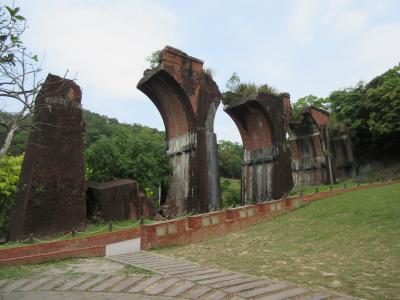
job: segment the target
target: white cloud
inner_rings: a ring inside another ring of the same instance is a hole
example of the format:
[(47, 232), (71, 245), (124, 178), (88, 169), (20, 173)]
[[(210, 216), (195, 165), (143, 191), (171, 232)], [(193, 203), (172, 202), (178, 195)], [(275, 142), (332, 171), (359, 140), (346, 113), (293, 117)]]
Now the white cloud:
[(318, 16), (319, 8), (319, 1), (315, 0), (299, 0), (293, 2), (292, 13), (287, 17), (286, 22), (289, 32), (293, 38), (296, 43), (303, 46), (309, 43), (313, 40), (316, 33), (315, 28), (315, 22)]
[(179, 45), (179, 37), (177, 33), (177, 22), (174, 13), (161, 3), (151, 0), (139, 1), (47, 1), (34, 1), (28, 19), (30, 28), (26, 35), (28, 39), (26, 42), (38, 51), (46, 49), (45, 65), (50, 72), (57, 72), (62, 74), (67, 68), (73, 73), (78, 70), (78, 82), (84, 89), (89, 88), (105, 98), (136, 98), (143, 95), (135, 88), (137, 83), (141, 77), (145, 66), (145, 58), (152, 52), (163, 47), (167, 44)]
[(305, 46), (310, 44), (317, 38), (325, 35), (329, 35), (333, 38), (341, 38), (353, 35), (358, 34), (367, 26), (368, 14), (365, 10), (358, 8), (352, 8), (353, 1), (349, 0), (331, 0), (327, 1), (307, 0), (293, 1), (291, 14), (287, 17), (286, 22), (287, 29), (295, 42), (300, 46)]
[(364, 33), (360, 38), (357, 44), (351, 52), (351, 58), (357, 67), (357, 73), (365, 80), (369, 80), (375, 76), (379, 75), (400, 62), (400, 39), (398, 38), (400, 35), (400, 22), (394, 22), (396, 23), (387, 24), (374, 27)]

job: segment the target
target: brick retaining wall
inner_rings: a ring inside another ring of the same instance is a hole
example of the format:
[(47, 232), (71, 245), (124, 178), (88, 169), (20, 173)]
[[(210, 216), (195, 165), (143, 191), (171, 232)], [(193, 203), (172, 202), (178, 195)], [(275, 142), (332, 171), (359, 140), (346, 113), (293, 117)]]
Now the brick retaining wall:
[(132, 229), (124, 230), (100, 234), (92, 236), (60, 241), (29, 245), (11, 248), (0, 250), (0, 266), (13, 265), (28, 263), (39, 262), (69, 257), (88, 256), (101, 256), (105, 255), (105, 245), (118, 242), (139, 237), (140, 235), (140, 228), (134, 228)]
[(105, 245), (135, 238), (141, 237), (141, 249), (145, 250), (151, 248), (179, 244), (185, 244), (197, 242), (246, 228), (251, 225), (258, 223), (287, 211), (297, 208), (303, 203), (315, 201), (350, 191), (367, 189), (400, 182), (400, 181), (394, 181), (362, 186), (292, 197), (280, 200), (266, 202), (198, 215), (145, 225), (140, 228), (136, 228), (100, 234), (92, 236), (61, 241), (29, 245), (0, 250), (0, 266), (5, 266), (40, 262), (70, 257), (105, 256)]
[(170, 245), (194, 243), (242, 229), (270, 218), (282, 213), (299, 207), (302, 203), (315, 201), (343, 193), (358, 190), (367, 189), (398, 182), (400, 181), (394, 181), (389, 183), (378, 183), (343, 189), (291, 197), (284, 199), (266, 202), (215, 212), (186, 217), (181, 219), (171, 220), (142, 226), (141, 239), (141, 249), (144, 250), (154, 247), (160, 247)]

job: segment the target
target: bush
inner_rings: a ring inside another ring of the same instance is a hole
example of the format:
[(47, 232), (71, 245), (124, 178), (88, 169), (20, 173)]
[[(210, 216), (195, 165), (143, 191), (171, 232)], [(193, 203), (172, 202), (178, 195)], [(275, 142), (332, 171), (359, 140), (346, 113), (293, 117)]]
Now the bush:
[(0, 162), (0, 232), (6, 231), (8, 227), (9, 218), (12, 209), (15, 203), (15, 192), (16, 192), (23, 159), (23, 155), (18, 156), (5, 156)]

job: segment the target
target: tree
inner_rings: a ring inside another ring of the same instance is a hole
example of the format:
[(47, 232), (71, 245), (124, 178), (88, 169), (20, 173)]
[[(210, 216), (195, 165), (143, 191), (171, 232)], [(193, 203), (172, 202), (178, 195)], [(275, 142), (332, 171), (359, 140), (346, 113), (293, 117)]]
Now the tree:
[(293, 105), (293, 113), (301, 113), (304, 109), (308, 107), (313, 106), (320, 109), (329, 110), (329, 104), (328, 100), (323, 98), (319, 98), (313, 95), (309, 95), (304, 97), (297, 100)]
[(241, 179), (241, 169), (242, 155), (243, 149), (240, 143), (222, 140), (218, 142), (218, 153), (219, 157), (220, 173), (222, 177), (234, 178)]
[(102, 136), (87, 148), (86, 153), (86, 167), (88, 179), (101, 182), (121, 178), (129, 178), (137, 181), (142, 189), (149, 189), (155, 192), (160, 184), (167, 185), (170, 173), (170, 167), (169, 160), (165, 153), (164, 144), (162, 138), (159, 134), (155, 134), (152, 129), (143, 127), (141, 131), (134, 133), (126, 128), (122, 129), (121, 128), (110, 137)]
[(33, 114), (34, 104), (34, 100), (41, 86), (41, 82), (38, 78), (39, 69), (37, 56), (30, 53), (23, 43), (21, 39), (26, 27), (26, 22), (24, 17), (19, 14), (19, 7), (12, 8), (8, 6), (0, 7), (0, 99), (4, 101), (11, 100), (18, 106), (18, 112), (9, 120), (0, 117), (0, 126), (4, 128), (6, 132), (4, 141), (0, 149), (0, 160), (5, 156), (9, 149), (15, 134), (24, 128), (32, 126), (29, 122), (29, 116)]
[(351, 127), (351, 136), (357, 157), (362, 161), (367, 161), (371, 159), (380, 159), (385, 158), (389, 159), (398, 157), (400, 147), (400, 64), (377, 77), (366, 84), (359, 82), (356, 86), (332, 92), (327, 99), (331, 104), (331, 109), (338, 121), (348, 123)]
[(7, 230), (9, 218), (10, 214), (15, 202), (15, 194), (20, 173), (23, 159), (23, 155), (14, 157), (12, 156), (5, 156), (0, 162), (0, 232), (6, 232)]

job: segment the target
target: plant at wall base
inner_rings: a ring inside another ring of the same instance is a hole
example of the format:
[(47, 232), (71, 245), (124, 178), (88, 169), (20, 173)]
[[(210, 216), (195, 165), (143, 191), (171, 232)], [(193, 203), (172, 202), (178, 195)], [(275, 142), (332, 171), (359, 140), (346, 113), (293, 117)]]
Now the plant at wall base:
[(12, 209), (15, 203), (15, 196), (23, 159), (23, 155), (18, 156), (5, 156), (0, 162), (0, 232), (4, 232), (7, 230), (9, 218)]

